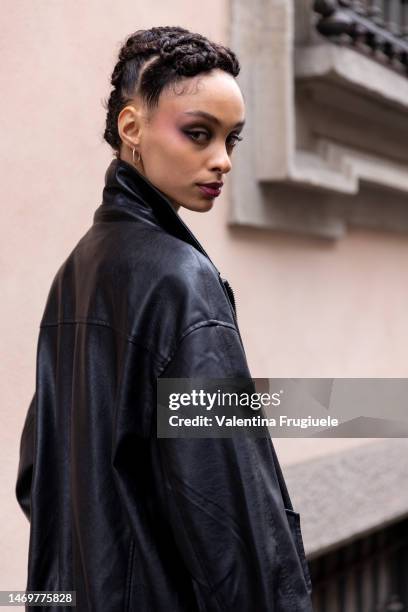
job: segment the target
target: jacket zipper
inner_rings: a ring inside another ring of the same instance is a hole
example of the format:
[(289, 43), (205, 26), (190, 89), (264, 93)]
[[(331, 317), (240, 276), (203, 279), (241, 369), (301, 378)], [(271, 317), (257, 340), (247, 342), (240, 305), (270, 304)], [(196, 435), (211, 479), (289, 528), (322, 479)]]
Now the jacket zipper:
[[(238, 331), (240, 338), (241, 338), (238, 326), (236, 311), (236, 300), (232, 288), (227, 280), (222, 277), (220, 272), (203, 247), (196, 237), (191, 231), (178, 214), (174, 210), (169, 201), (168, 204), (173, 213), (177, 218), (178, 222), (182, 225), (190, 237), (192, 241), (196, 246), (202, 253), (210, 262), (214, 268), (218, 275), (218, 277), (230, 303), (232, 306), (232, 311), (233, 315)], [(241, 343), (242, 345), (242, 338)]]
[(226, 289), (234, 310), (234, 314), (236, 315), (236, 299), (232, 288), (227, 279), (223, 278), (220, 275), (221, 280), (223, 283)]
[(229, 302), (233, 316), (243, 352), (246, 358), (246, 353), (240, 332), (237, 319), (236, 310), (236, 303), (234, 294), (232, 288), (227, 280), (222, 277), (220, 273), (218, 273), (221, 284)]
[(226, 279), (222, 278), (220, 271), (218, 269), (194, 234), (180, 216), (174, 209), (169, 199), (148, 180), (140, 175), (151, 187), (154, 191), (166, 201), (167, 205), (171, 212), (190, 237), (192, 243), (196, 245), (197, 249), (208, 259), (216, 271), (222, 286), (232, 307), (231, 308), (241, 341), (242, 345), (242, 341), (238, 327), (236, 312), (236, 300), (232, 288)]
[(232, 307), (231, 308), (234, 320), (236, 324), (239, 336), (241, 340), (241, 344), (243, 344), (239, 330), (238, 325), (236, 310), (236, 301), (235, 296), (233, 290), (228, 281), (228, 280), (222, 277), (220, 272), (195, 236), (181, 218), (177, 214), (178, 219), (182, 223), (195, 244), (198, 248), (210, 262), (214, 268), (218, 275), (218, 277), (229, 301)]

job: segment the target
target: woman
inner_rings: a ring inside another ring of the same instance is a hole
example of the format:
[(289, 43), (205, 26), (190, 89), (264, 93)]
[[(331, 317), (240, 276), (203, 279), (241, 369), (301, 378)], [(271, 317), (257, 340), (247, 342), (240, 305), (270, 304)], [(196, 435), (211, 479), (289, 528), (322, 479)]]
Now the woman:
[(76, 591), (77, 612), (282, 611), (311, 611), (311, 584), (301, 538), (298, 514), (293, 510), (270, 438), (159, 438), (156, 434), (156, 384), (158, 378), (251, 378), (236, 318), (233, 294), (208, 255), (177, 213), (182, 207), (202, 213), (211, 210), (224, 176), (231, 170), (231, 155), (245, 120), (243, 96), (235, 79), (240, 67), (233, 51), (180, 27), (160, 27), (134, 32), (122, 47), (112, 78), (105, 135), (116, 156), (107, 169), (102, 201), (90, 227), (55, 275), (41, 323), (38, 343), (36, 388), (22, 432), (16, 496), (31, 525), (27, 591)]

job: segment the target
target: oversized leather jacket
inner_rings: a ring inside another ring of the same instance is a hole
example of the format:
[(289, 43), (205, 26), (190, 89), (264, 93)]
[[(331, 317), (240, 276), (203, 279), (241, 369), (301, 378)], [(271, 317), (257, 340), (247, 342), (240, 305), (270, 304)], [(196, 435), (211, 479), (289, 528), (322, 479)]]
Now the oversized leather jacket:
[[(37, 349), (36, 386), (21, 436), (16, 497), (30, 524), (27, 591), (76, 591), (77, 612), (311, 612), (311, 583), (303, 548), (298, 512), (293, 510), (271, 439), (244, 437), (159, 439), (155, 431), (157, 377), (251, 378), (238, 327), (232, 290), (164, 194), (127, 162), (114, 158), (106, 172), (102, 204), (94, 211), (93, 223), (55, 274), (40, 325)], [(49, 606), (47, 610), (72, 610), (72, 607)]]

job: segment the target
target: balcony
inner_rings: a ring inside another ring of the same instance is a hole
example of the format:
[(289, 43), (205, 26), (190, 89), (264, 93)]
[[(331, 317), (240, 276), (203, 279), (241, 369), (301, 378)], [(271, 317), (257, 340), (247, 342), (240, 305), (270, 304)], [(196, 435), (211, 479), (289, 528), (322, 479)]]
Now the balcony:
[(362, 0), (358, 1), (346, 0), (315, 0), (314, 9), (321, 17), (316, 23), (317, 31), (334, 43), (347, 46), (408, 77), (408, 0)]

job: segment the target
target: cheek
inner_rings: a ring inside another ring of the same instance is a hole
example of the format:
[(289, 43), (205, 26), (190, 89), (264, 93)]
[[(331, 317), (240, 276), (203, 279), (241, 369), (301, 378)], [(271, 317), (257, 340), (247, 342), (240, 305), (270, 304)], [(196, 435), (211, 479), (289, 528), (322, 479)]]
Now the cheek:
[(192, 181), (191, 177), (196, 177), (200, 166), (200, 157), (191, 145), (186, 136), (176, 131), (169, 132), (164, 134), (156, 144), (155, 148), (157, 155), (154, 156), (156, 164), (162, 175), (166, 176), (166, 180), (173, 185), (181, 186)]
[(201, 164), (199, 154), (187, 137), (177, 129), (164, 126), (153, 134), (149, 133), (149, 140), (145, 142), (146, 160), (146, 169), (151, 181), (166, 193), (175, 199), (181, 201), (186, 198), (191, 198), (191, 185), (196, 181), (200, 171)]
[(180, 130), (175, 129), (168, 132), (166, 140), (166, 148), (167, 154), (171, 156), (174, 160), (180, 161), (181, 159), (192, 160), (194, 150), (191, 142), (186, 135), (180, 132)]
[(151, 143), (150, 151), (155, 151), (160, 158), (166, 159), (171, 166), (176, 166), (182, 161), (185, 163), (191, 162), (193, 158), (197, 157), (194, 153), (194, 149), (193, 144), (183, 132), (170, 123), (162, 122), (155, 133)]

